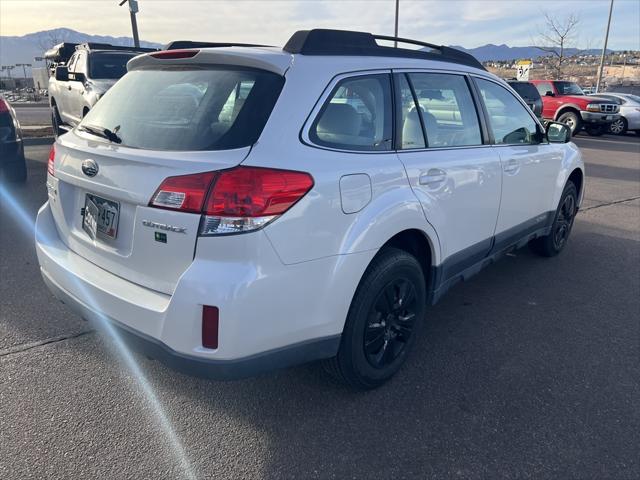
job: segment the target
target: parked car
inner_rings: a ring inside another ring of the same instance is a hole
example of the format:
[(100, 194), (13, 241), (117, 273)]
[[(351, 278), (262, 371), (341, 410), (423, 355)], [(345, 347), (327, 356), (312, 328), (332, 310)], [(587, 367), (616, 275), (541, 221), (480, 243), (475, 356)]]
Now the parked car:
[(554, 120), (566, 124), (575, 136), (583, 127), (589, 135), (597, 136), (602, 134), (608, 130), (610, 124), (619, 118), (619, 105), (615, 102), (602, 98), (585, 95), (581, 88), (576, 83), (566, 81), (532, 80), (543, 99), (543, 118), (547, 120)]
[(618, 102), (620, 105), (620, 118), (611, 123), (609, 129), (610, 132), (617, 135), (622, 135), (629, 131), (635, 131), (636, 134), (640, 135), (640, 96), (631, 94), (621, 93), (607, 92), (598, 94), (598, 97)]
[(524, 81), (511, 80), (507, 83), (522, 97), (525, 102), (539, 119), (542, 119), (542, 115), (543, 103), (540, 95), (534, 84)]
[(128, 72), (71, 132), (58, 138), (51, 152), (47, 178), (49, 199), (39, 211), (36, 223), (37, 253), (43, 278), (53, 293), (86, 319), (113, 324), (140, 349), (182, 371), (218, 378), (235, 378), (322, 358), (330, 371), (356, 389), (379, 387), (399, 370), (415, 343), (428, 309), (456, 283), (469, 278), (506, 253), (528, 244), (542, 256), (555, 256), (565, 248), (584, 193), (584, 164), (565, 124), (550, 122), (546, 130), (521, 98), (504, 81), (486, 71), (475, 58), (459, 50), (403, 39), (430, 51), (379, 46), (375, 40), (395, 39), (361, 32), (314, 30), (296, 32), (283, 48), (226, 46), (162, 51), (136, 57), (128, 63)]
[(0, 96), (0, 167), (2, 168), (5, 178), (12, 182), (25, 182), (27, 178), (27, 170), (24, 152), (23, 137), (19, 122), (16, 117), (14, 109), (4, 97)]
[(96, 43), (70, 44), (62, 44), (47, 52), (46, 57), (54, 60), (54, 73), (50, 77), (48, 86), (53, 128), (56, 136), (77, 125), (81, 120), (116, 81), (126, 73), (126, 63), (140, 53), (156, 51), (153, 49), (115, 46), (107, 44)]

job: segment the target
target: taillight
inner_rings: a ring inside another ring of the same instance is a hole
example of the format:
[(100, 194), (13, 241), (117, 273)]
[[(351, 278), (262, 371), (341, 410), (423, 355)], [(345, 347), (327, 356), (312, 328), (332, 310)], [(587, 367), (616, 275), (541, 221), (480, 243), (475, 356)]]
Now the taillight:
[(48, 158), (47, 168), (48, 174), (52, 175), (50, 176), (55, 176), (55, 144), (52, 144), (50, 150)]
[(150, 206), (194, 213), (201, 213), (204, 201), (212, 181), (215, 176), (215, 172), (206, 172), (190, 175), (170, 177), (164, 180), (152, 198)]
[(195, 56), (200, 50), (184, 49), (177, 49), (175, 50), (170, 50), (162, 51), (149, 54), (154, 58), (167, 60), (168, 59), (178, 59), (191, 58)]
[(216, 235), (247, 232), (260, 228), (288, 210), (306, 194), (313, 186), (313, 178), (308, 173), (285, 170), (243, 166), (219, 172), (208, 172), (167, 178), (158, 189), (150, 202), (150, 206), (187, 212), (204, 214), (200, 235)]
[(200, 234), (205, 235), (214, 235), (245, 232), (258, 229), (285, 212), (305, 195), (313, 187), (313, 179), (308, 173), (255, 167), (239, 167), (234, 169), (220, 172), (209, 195), (204, 208), (205, 215)]
[(9, 107), (7, 101), (2, 98), (0, 98), (0, 113), (8, 112), (9, 111)]

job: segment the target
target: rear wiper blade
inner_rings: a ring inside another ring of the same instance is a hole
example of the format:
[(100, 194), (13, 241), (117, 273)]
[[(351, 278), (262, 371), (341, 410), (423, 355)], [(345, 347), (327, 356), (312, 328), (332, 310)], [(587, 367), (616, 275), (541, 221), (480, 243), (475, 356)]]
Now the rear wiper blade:
[(91, 134), (108, 140), (111, 142), (118, 144), (122, 142), (121, 138), (114, 132), (107, 128), (100, 127), (88, 125), (82, 125), (78, 127), (78, 128)]

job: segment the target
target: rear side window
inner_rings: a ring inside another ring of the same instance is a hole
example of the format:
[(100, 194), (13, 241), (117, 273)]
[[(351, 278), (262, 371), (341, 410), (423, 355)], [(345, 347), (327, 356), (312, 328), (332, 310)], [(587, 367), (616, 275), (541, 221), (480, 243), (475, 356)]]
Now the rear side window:
[(136, 55), (119, 53), (96, 52), (91, 54), (89, 63), (90, 65), (90, 78), (97, 79), (119, 79), (127, 73), (126, 65), (128, 61)]
[(130, 72), (117, 82), (86, 116), (80, 124), (91, 127), (106, 128), (117, 133), (124, 146), (147, 149), (187, 151), (233, 149), (251, 145), (256, 142), (263, 129), (284, 84), (284, 78), (274, 73), (254, 69), (173, 67), (157, 70), (137, 70)]
[[(470, 146), (482, 144), (480, 125), (475, 107), (467, 82), (463, 76), (451, 74), (411, 73), (408, 76), (416, 98), (418, 111), (422, 118), (422, 123), (426, 133), (427, 147), (439, 147)], [(407, 136), (413, 130), (411, 110), (408, 114), (403, 116), (402, 135)]]
[(343, 80), (336, 85), (329, 98), (311, 127), (309, 135), (311, 140), (318, 145), (347, 150), (366, 151), (377, 151), (392, 150), (392, 118), (390, 78), (387, 74), (352, 77)]
[(544, 83), (538, 83), (537, 82), (536, 87), (540, 95), (540, 96), (544, 96), (549, 92), (553, 93), (553, 88), (551, 84), (546, 82)]

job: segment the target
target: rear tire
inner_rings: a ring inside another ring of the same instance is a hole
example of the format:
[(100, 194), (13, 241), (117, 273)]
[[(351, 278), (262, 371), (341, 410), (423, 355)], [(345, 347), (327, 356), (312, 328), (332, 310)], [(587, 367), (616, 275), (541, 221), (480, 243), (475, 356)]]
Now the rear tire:
[(558, 255), (563, 250), (567, 243), (576, 216), (578, 196), (576, 187), (572, 181), (568, 181), (563, 191), (554, 219), (549, 235), (532, 240), (529, 244), (532, 251), (542, 256), (551, 257)]
[(355, 389), (366, 390), (381, 386), (401, 368), (417, 338), (426, 311), (426, 289), (423, 271), (417, 259), (403, 250), (387, 247), (380, 251), (368, 267), (356, 291), (350, 307), (337, 356), (325, 362), (325, 366), (331, 374)]
[(577, 135), (580, 131), (582, 127), (582, 121), (579, 115), (573, 111), (569, 111), (564, 113), (558, 117), (557, 121), (564, 124), (568, 126), (571, 131), (571, 135), (573, 136)]
[(625, 118), (622, 117), (617, 120), (613, 122), (610, 124), (609, 129), (610, 133), (614, 134), (615, 135), (623, 135), (627, 132), (628, 126), (627, 122)]

